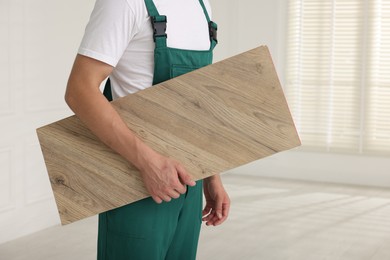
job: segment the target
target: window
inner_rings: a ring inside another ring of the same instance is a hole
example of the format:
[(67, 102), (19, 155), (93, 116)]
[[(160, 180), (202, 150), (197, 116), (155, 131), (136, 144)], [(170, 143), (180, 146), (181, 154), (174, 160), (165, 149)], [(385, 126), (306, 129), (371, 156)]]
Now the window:
[(286, 94), (304, 146), (321, 150), (342, 152), (390, 154), (390, 0), (289, 0), (287, 61), (286, 76)]

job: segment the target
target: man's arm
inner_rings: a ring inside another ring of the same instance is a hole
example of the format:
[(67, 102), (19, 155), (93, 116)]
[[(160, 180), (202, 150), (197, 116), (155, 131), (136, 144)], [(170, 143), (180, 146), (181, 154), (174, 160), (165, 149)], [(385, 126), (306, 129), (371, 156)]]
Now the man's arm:
[(68, 81), (65, 97), (66, 102), (73, 111), (87, 126), (97, 137), (114, 150), (139, 169), (143, 178), (146, 188), (157, 203), (164, 201), (169, 201), (173, 198), (177, 198), (186, 191), (186, 185), (194, 186), (195, 182), (191, 178), (182, 165), (173, 159), (165, 157), (159, 154), (145, 144), (138, 138), (134, 134), (126, 125), (115, 110), (102, 94), (99, 89), (100, 84), (112, 71), (113, 67), (97, 60), (81, 55), (77, 55)]
[(202, 219), (208, 227), (210, 225), (217, 226), (223, 223), (227, 218), (229, 214), (230, 206), (230, 199), (227, 193), (224, 188), (219, 173), (210, 177), (204, 179), (203, 183), (205, 199), (206, 199), (206, 204), (203, 210), (202, 214), (203, 218)]

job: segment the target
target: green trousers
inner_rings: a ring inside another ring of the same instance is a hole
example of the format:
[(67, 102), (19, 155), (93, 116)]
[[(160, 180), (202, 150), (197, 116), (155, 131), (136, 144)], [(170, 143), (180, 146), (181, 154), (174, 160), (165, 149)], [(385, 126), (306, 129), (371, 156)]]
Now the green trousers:
[(195, 260), (198, 241), (201, 223), (202, 201), (202, 181), (198, 181), (196, 186), (187, 188), (186, 194), (181, 195), (178, 199), (174, 199), (170, 202), (164, 202), (160, 204), (155, 203), (150, 197), (114, 210), (99, 214), (98, 246), (98, 260)]

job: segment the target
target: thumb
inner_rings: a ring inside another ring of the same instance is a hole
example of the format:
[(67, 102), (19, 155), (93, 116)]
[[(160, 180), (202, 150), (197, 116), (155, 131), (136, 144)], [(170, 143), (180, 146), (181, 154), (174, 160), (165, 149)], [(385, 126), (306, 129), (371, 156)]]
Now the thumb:
[(176, 169), (179, 176), (180, 181), (184, 184), (191, 186), (195, 186), (196, 185), (195, 181), (192, 180), (192, 178), (187, 172), (184, 168), (184, 167), (179, 164), (179, 163), (176, 165)]
[(223, 203), (222, 199), (221, 199), (217, 197), (216, 200), (215, 206), (215, 210), (216, 214), (219, 219), (222, 219), (222, 213)]

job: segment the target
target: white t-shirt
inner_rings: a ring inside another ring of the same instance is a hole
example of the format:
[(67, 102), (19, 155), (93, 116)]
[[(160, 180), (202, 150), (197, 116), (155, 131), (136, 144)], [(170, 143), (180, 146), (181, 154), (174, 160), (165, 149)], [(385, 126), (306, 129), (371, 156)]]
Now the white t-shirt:
[[(84, 34), (78, 53), (101, 61), (114, 67), (113, 71), (110, 76), (113, 98), (121, 97), (151, 86), (153, 78), (154, 64), (154, 50), (155, 46), (150, 19), (145, 5), (144, 0), (97, 0)], [(209, 34), (207, 21), (199, 0), (153, 0), (160, 15), (167, 15), (167, 43), (168, 47), (193, 50), (208, 50), (210, 46)], [(211, 17), (210, 5), (208, 0), (203, 0), (209, 15)]]

